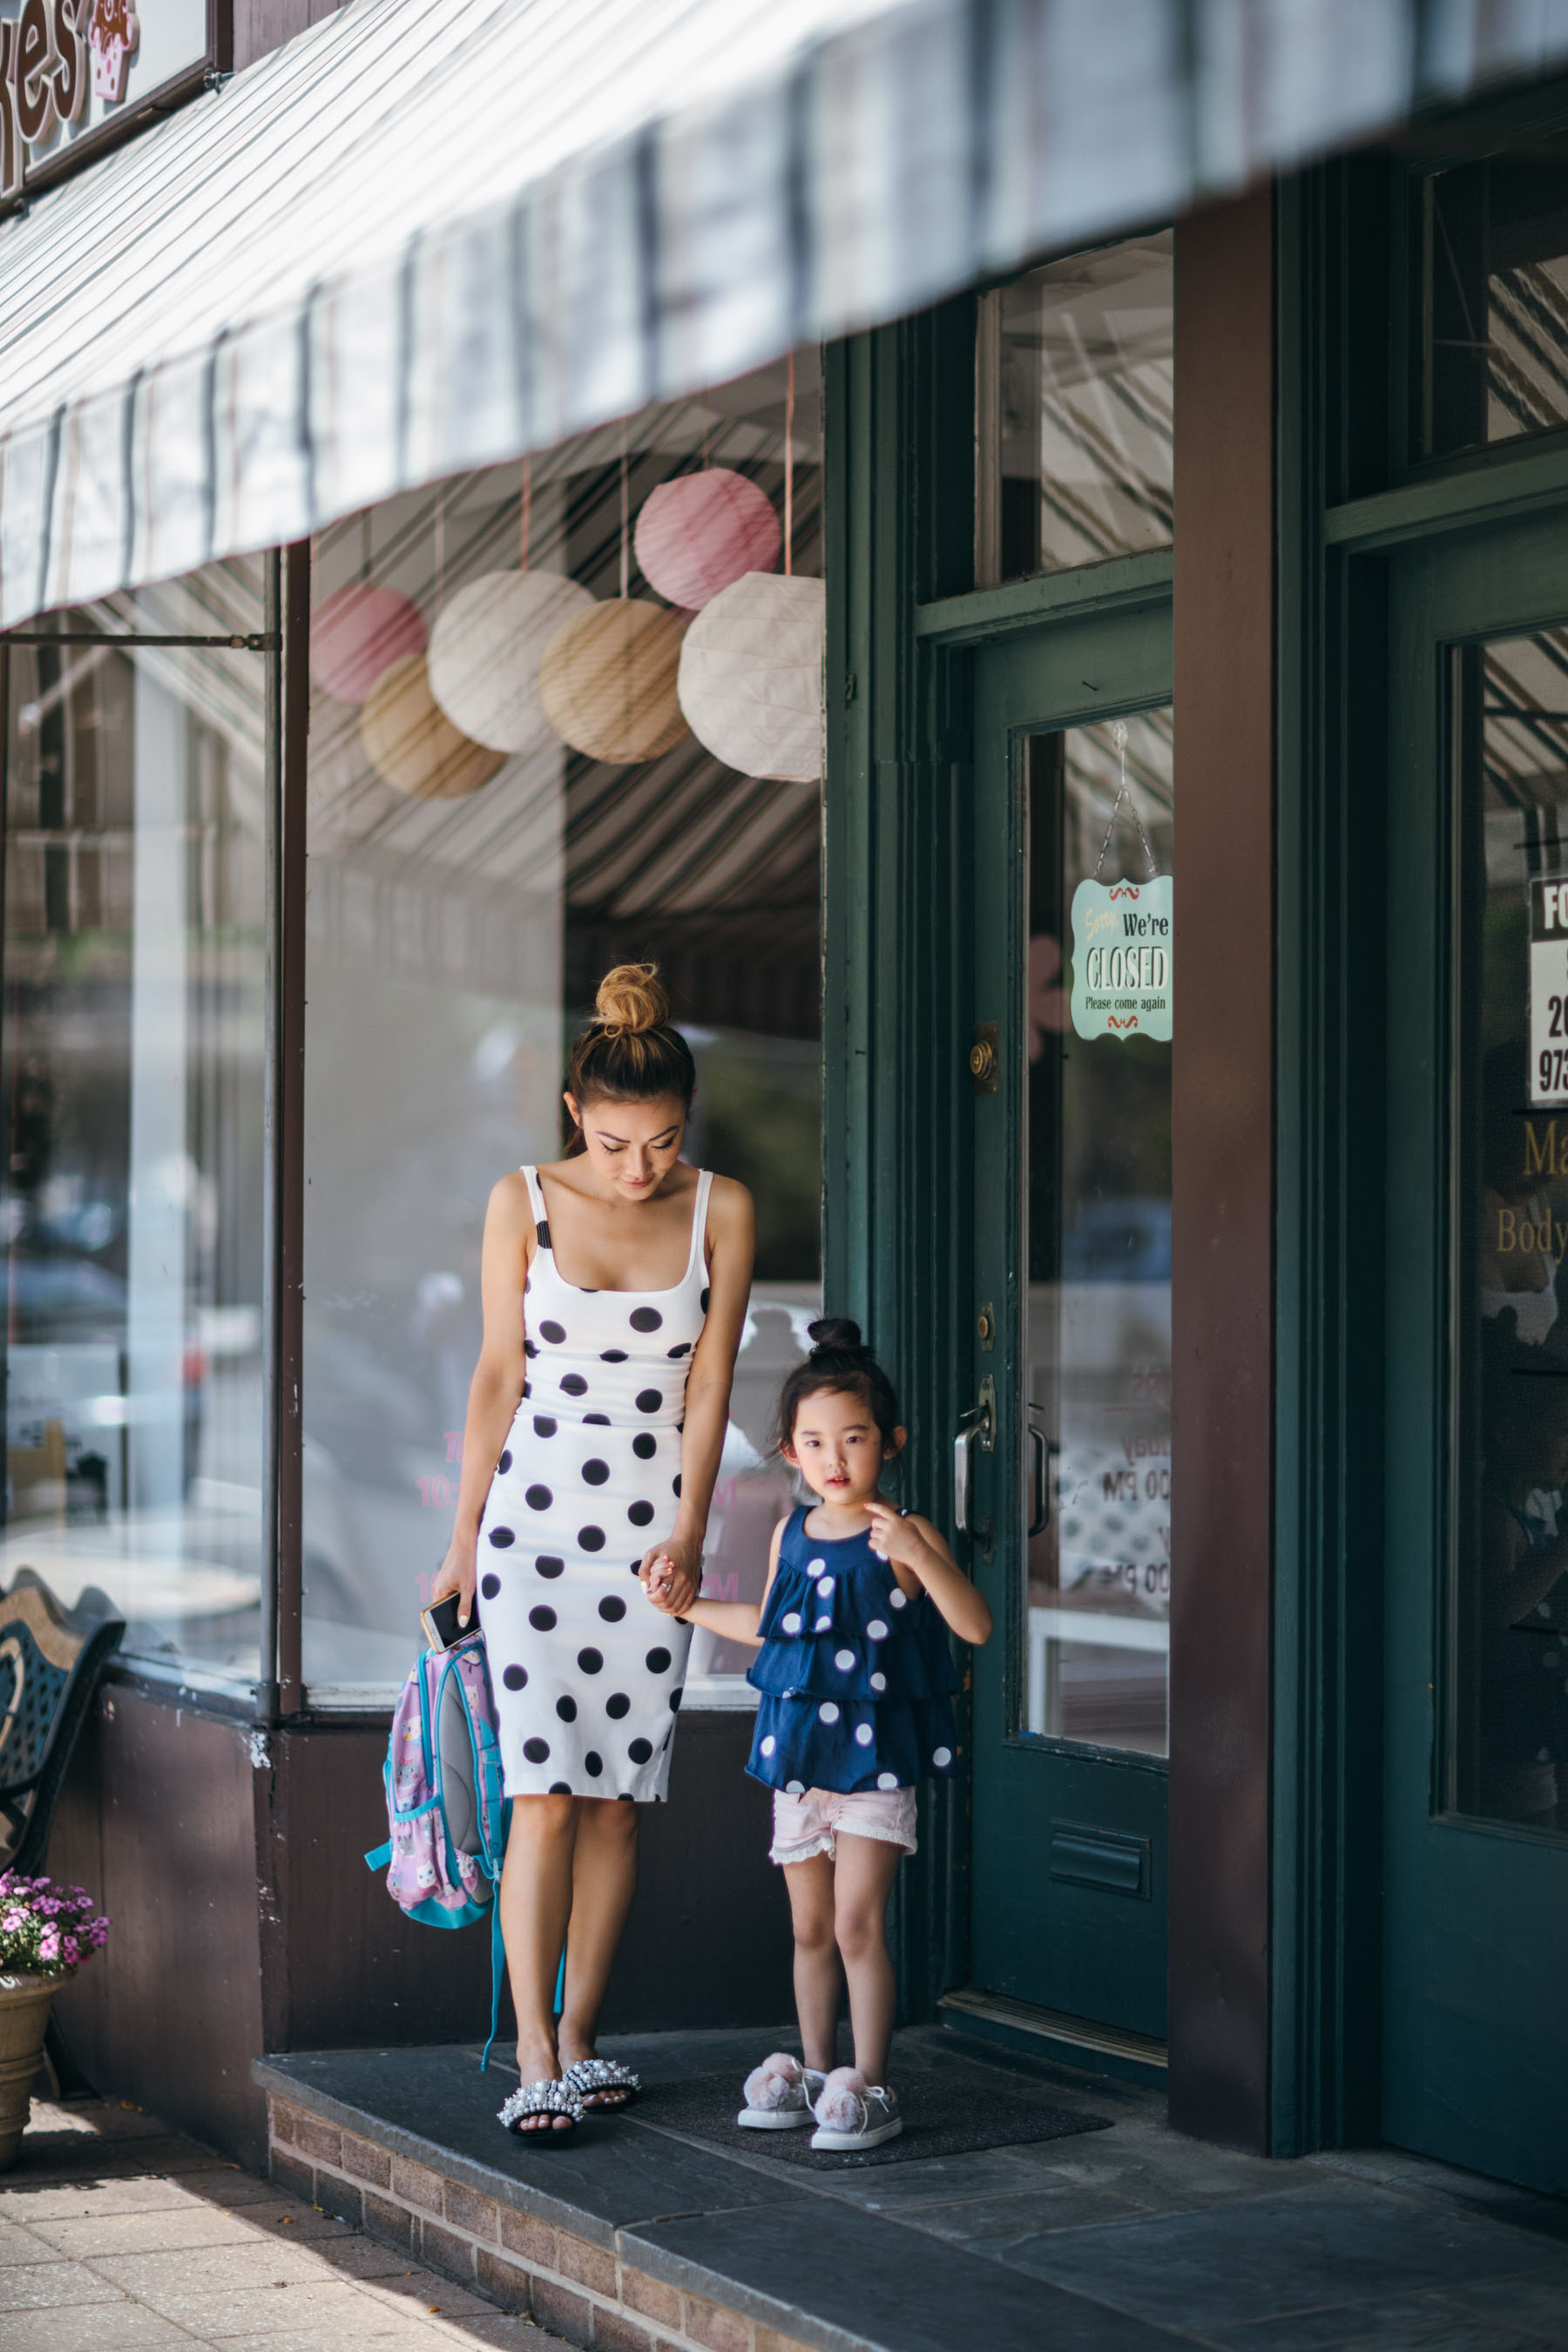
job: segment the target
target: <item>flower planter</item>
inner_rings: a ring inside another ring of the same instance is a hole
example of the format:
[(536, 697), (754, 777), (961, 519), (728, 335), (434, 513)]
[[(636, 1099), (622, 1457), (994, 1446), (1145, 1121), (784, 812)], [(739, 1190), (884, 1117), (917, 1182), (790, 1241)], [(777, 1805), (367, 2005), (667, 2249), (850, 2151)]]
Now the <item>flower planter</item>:
[(15, 2165), (29, 2116), (32, 2087), (38, 2071), (52, 2000), (62, 1979), (52, 1975), (0, 1976), (0, 2170)]

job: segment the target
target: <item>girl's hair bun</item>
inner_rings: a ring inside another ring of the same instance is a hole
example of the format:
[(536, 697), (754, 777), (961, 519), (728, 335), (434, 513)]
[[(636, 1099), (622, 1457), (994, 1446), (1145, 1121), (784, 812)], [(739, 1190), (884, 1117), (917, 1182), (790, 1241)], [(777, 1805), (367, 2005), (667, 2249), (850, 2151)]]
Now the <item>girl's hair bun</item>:
[(851, 1353), (863, 1351), (863, 1344), (859, 1327), (852, 1318), (825, 1318), (813, 1322), (808, 1327), (808, 1335), (814, 1343), (814, 1352)]
[(624, 964), (614, 968), (604, 976), (596, 992), (595, 1009), (599, 1023), (624, 1034), (638, 1035), (668, 1024), (671, 1007), (655, 962)]

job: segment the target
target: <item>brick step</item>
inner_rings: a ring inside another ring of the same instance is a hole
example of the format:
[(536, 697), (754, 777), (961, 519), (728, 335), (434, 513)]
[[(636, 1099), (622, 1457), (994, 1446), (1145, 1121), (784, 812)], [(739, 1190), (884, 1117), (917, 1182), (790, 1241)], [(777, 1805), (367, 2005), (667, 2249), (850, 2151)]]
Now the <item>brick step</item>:
[[(616, 2157), (625, 2157), (625, 2120), (586, 2122), (574, 2137), (595, 2147), (529, 2154), (510, 2164), (493, 2113), (510, 2078), (479, 2077), (473, 2051), (333, 2053), (259, 2062), (254, 2069), (269, 2102), (269, 2169), (274, 2179), (321, 2209), (582, 2347), (599, 2352), (858, 2352), (868, 2340), (831, 2326), (793, 2332), (803, 2315), (706, 2270), (699, 2287), (690, 2261), (644, 2242), (627, 2243), (626, 2222), (724, 2193), (711, 2175), (723, 2160), (641, 2134), (656, 2155), (647, 2193), (638, 2199)], [(379, 2111), (405, 2105), (433, 2072), (446, 2075), (440, 2114), (460, 2103), (465, 2125), (487, 2122), (500, 2157), (493, 2166)], [(391, 2096), (366, 2102), (359, 2083), (367, 2059), (379, 2060)], [(740, 2167), (744, 2195), (756, 2201), (756, 2178)]]

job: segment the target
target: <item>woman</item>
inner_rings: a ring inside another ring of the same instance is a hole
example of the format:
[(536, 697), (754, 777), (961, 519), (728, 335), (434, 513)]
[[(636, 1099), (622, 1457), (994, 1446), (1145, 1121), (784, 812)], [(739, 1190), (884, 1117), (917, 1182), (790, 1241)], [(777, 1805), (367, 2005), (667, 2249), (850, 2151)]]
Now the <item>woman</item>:
[[(574, 1131), (564, 1160), (502, 1178), (490, 1196), (482, 1246), (483, 1345), (469, 1395), (456, 1529), (432, 1597), (457, 1593), (465, 1623), (478, 1587), (511, 1819), (499, 1901), (517, 2019), (521, 2086), (500, 2113), (511, 2131), (569, 2133), (584, 2107), (624, 2105), (637, 2079), (595, 2053), (597, 2014), (635, 1884), (637, 1804), (664, 1797), (690, 1634), (647, 1599), (649, 1581), (679, 1611), (697, 1597), (707, 1517), (722, 1447), (753, 1262), (753, 1206), (744, 1187), (679, 1160), (697, 1074), (653, 965), (612, 970), (570, 1057), (564, 1100)], [(557, 2025), (553, 1997), (565, 1941), (564, 2004)]]

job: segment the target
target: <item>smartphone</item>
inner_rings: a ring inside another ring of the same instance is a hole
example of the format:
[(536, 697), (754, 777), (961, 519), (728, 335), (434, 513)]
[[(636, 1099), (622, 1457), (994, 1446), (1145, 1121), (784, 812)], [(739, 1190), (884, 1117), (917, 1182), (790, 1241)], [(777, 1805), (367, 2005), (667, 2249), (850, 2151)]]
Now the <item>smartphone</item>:
[(449, 1649), (474, 1631), (473, 1618), (466, 1627), (458, 1624), (459, 1597), (456, 1594), (451, 1594), (421, 1612), (421, 1621), (430, 1647), (435, 1650)]

